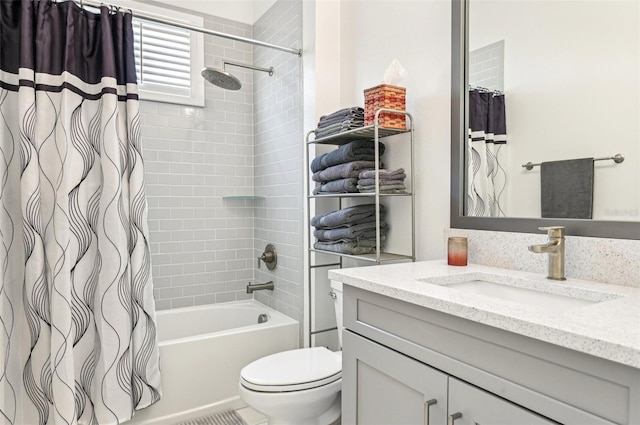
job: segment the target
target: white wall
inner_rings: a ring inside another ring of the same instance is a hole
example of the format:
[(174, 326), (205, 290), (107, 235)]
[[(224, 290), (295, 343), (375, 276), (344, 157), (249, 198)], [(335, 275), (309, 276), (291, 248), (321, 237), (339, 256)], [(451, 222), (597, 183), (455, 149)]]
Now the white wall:
[(640, 68), (640, 3), (636, 1), (555, 1), (474, 1), (470, 10), (470, 46), (472, 50), (501, 40), (505, 41), (504, 91), (506, 95), (508, 144), (507, 149), (507, 216), (540, 217), (540, 167), (528, 172), (520, 166), (524, 163), (591, 157), (605, 157), (620, 153), (626, 156), (624, 164), (616, 165), (611, 161), (595, 162), (594, 189), (594, 219), (639, 221), (640, 191), (636, 188), (640, 182)]

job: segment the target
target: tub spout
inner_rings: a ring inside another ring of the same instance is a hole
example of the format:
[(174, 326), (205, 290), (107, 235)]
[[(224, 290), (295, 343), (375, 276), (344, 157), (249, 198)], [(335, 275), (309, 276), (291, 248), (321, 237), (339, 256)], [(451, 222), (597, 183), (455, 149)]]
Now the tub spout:
[(259, 283), (253, 284), (249, 283), (246, 287), (246, 293), (250, 294), (258, 290), (274, 290), (274, 285), (273, 281), (269, 281), (265, 283)]

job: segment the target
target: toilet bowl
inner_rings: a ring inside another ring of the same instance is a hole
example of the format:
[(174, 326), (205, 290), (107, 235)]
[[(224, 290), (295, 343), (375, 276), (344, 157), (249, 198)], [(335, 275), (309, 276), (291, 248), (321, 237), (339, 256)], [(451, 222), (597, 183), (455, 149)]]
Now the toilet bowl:
[[(249, 406), (268, 417), (270, 425), (332, 425), (341, 417), (341, 393), (342, 359), (341, 352), (333, 352), (324, 347), (311, 347), (277, 353), (259, 359), (244, 367), (240, 374), (239, 392), (242, 400)], [(337, 323), (341, 342), (342, 318), (342, 284), (332, 281)]]

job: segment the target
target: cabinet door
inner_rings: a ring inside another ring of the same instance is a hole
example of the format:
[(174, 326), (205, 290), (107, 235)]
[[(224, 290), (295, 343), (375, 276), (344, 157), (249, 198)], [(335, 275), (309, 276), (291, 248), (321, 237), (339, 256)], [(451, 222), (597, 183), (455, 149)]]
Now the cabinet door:
[(449, 377), (449, 424), (458, 425), (509, 425), (518, 424), (537, 425), (542, 424), (546, 425), (557, 424), (557, 422), (549, 420), (506, 400), (456, 379)]
[(343, 410), (342, 423), (346, 425), (358, 424), (363, 425), (445, 425), (447, 408), (447, 375), (442, 373), (406, 356), (345, 330), (343, 334), (343, 378), (342, 401)]

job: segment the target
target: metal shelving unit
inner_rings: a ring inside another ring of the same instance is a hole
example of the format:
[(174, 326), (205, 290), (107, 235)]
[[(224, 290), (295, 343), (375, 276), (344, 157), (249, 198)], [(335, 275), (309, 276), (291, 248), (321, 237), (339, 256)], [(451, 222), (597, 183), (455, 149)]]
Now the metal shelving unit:
[[(314, 239), (310, 224), (307, 223), (309, 274), (308, 278), (309, 286), (309, 311), (312, 318), (314, 305), (312, 286), (312, 275), (317, 268), (343, 267), (343, 259), (347, 258), (376, 264), (406, 260), (415, 262), (415, 234), (414, 230), (415, 222), (414, 169), (414, 133), (413, 118), (409, 112), (386, 109), (379, 109), (375, 115), (375, 124), (321, 138), (315, 139), (315, 131), (310, 131), (306, 136), (306, 153), (305, 182), (310, 183), (311, 145), (333, 145), (337, 147), (357, 139), (368, 139), (373, 141), (375, 149), (376, 190), (371, 193), (350, 193), (307, 195), (307, 201), (308, 221), (315, 214), (312, 210), (312, 202), (321, 202), (327, 199), (337, 200), (338, 209), (343, 208), (343, 199), (363, 199), (370, 198), (376, 204), (376, 252), (372, 254), (360, 255), (345, 254), (322, 250), (313, 248)], [(380, 193), (378, 173), (380, 161), (379, 147), (377, 142), (386, 137), (409, 133), (409, 149), (410, 163), (408, 173), (410, 185), (404, 193)], [(411, 225), (406, 229), (396, 230), (410, 232), (411, 238), (411, 245), (410, 254), (388, 252), (381, 249), (380, 221), (380, 199), (385, 198), (395, 198), (397, 197), (410, 198), (411, 204)], [(378, 125), (379, 113), (390, 112), (404, 115), (408, 118), (406, 129), (385, 128)], [(331, 262), (319, 263), (313, 260), (315, 254), (319, 254), (337, 257), (337, 261)], [(315, 334), (329, 331), (336, 328), (313, 330), (311, 325), (308, 337), (311, 346), (311, 337)]]

